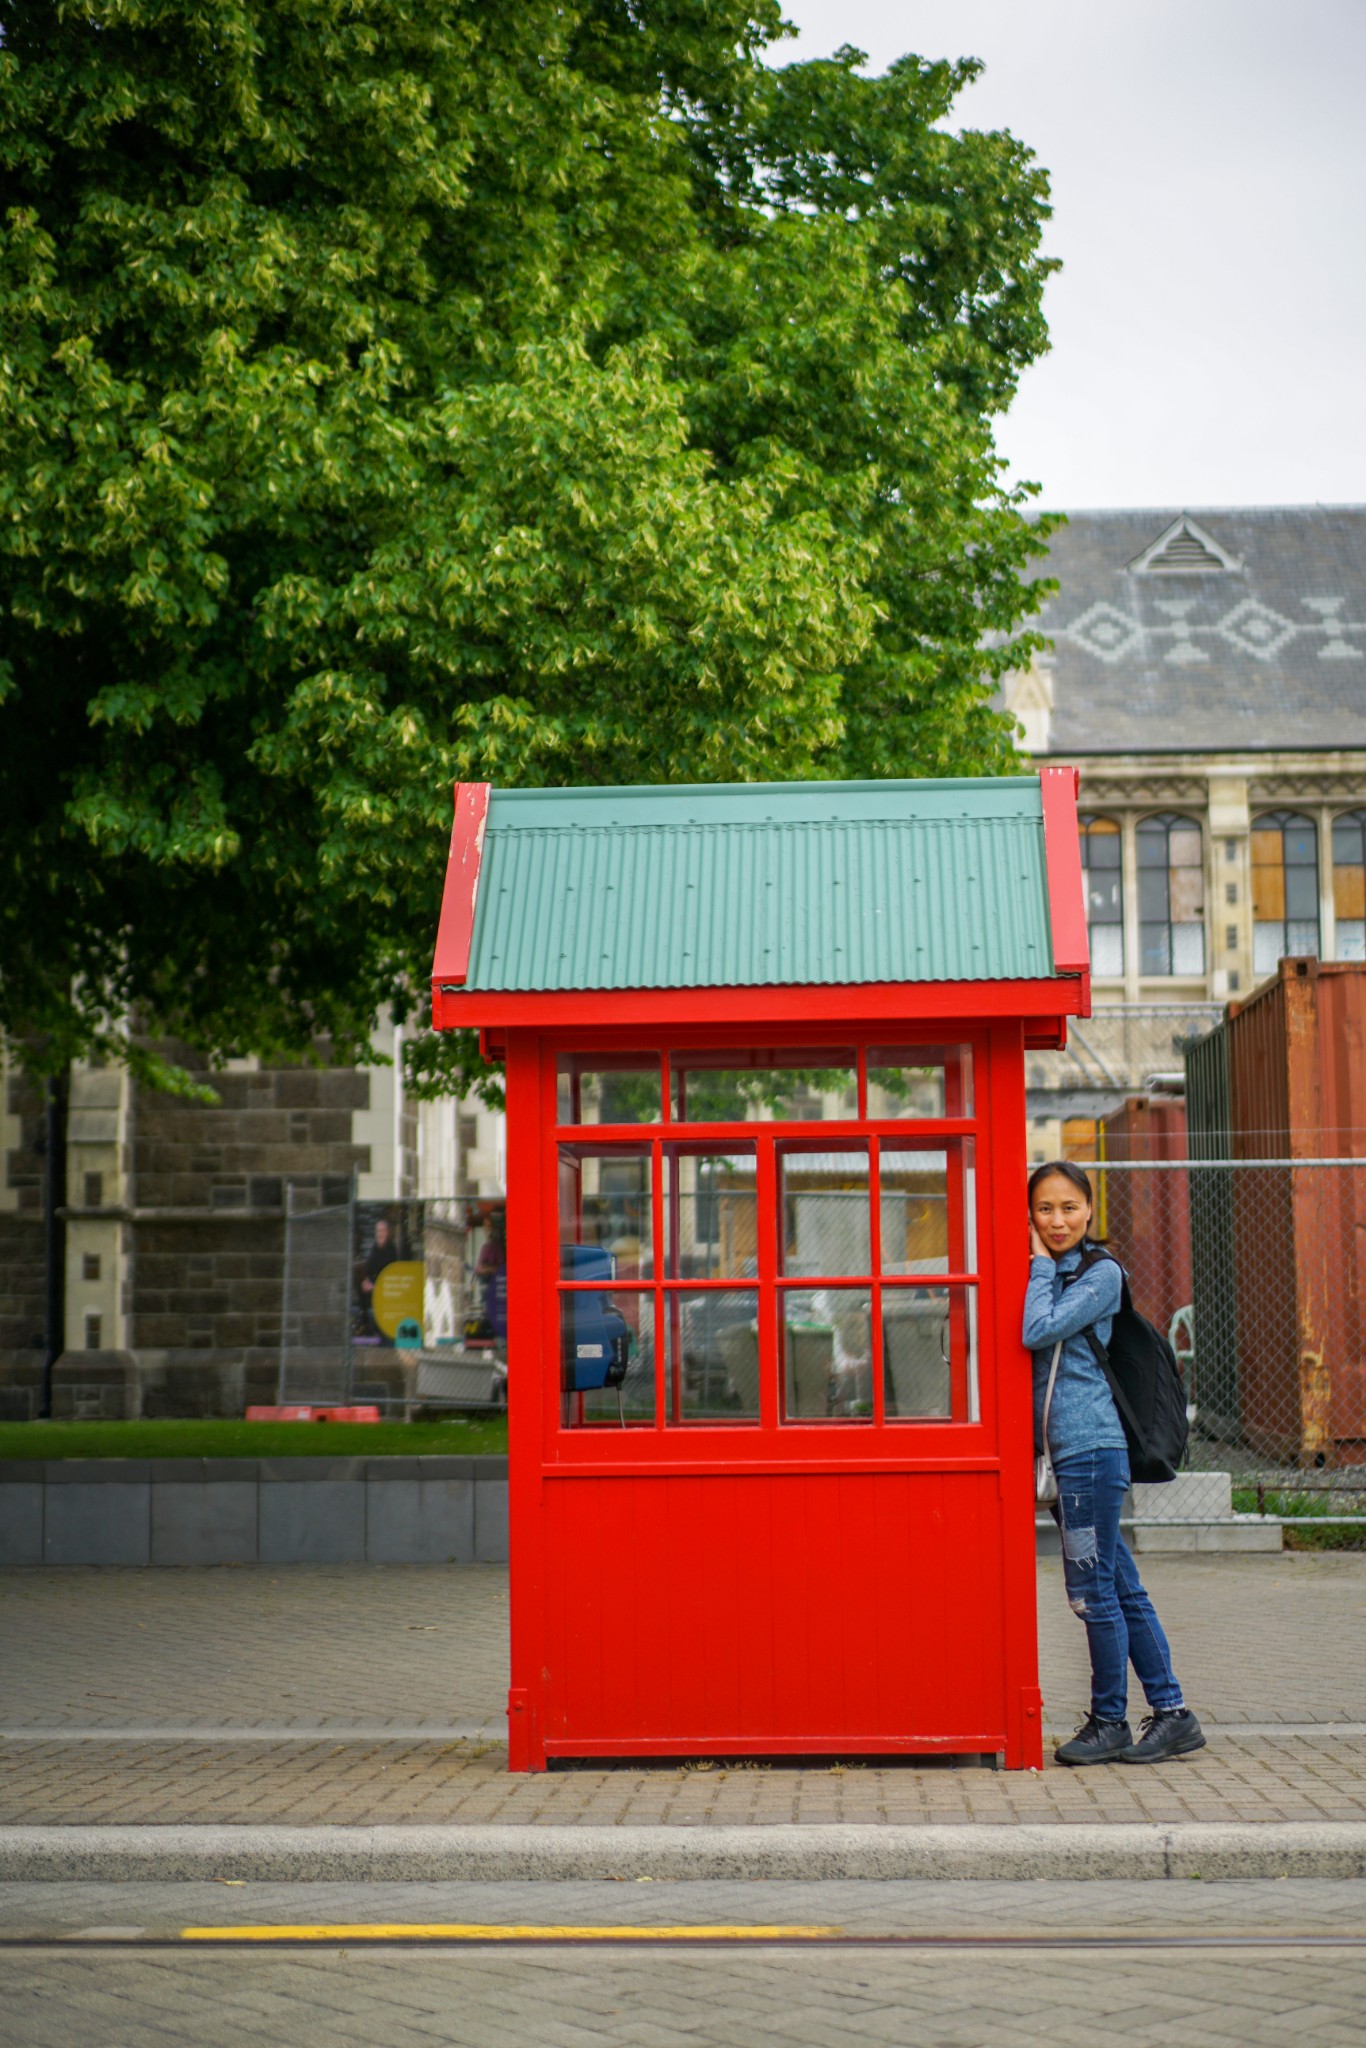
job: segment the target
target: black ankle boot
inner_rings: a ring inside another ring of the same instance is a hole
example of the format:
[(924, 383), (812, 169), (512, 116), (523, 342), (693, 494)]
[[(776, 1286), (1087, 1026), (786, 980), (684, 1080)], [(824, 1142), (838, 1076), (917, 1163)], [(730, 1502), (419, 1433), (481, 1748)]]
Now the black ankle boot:
[(1186, 1707), (1154, 1713), (1146, 1717), (1142, 1724), (1139, 1739), (1124, 1751), (1121, 1760), (1127, 1763), (1155, 1763), (1194, 1752), (1204, 1747), (1206, 1740), (1195, 1715)]
[(1066, 1766), (1078, 1766), (1114, 1761), (1134, 1747), (1132, 1734), (1127, 1720), (1106, 1721), (1091, 1713), (1074, 1736), (1055, 1751), (1055, 1761)]

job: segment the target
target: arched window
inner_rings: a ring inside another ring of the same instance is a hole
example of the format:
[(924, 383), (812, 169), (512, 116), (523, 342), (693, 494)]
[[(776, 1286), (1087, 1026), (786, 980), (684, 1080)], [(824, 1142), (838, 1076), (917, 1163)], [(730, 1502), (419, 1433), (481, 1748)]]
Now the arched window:
[(1080, 822), (1082, 864), (1085, 871), (1088, 928), (1092, 973), (1097, 977), (1116, 977), (1124, 974), (1123, 912), (1120, 826), (1113, 820), (1102, 817), (1083, 817)]
[(1143, 976), (1197, 976), (1205, 972), (1204, 905), (1204, 871), (1201, 829), (1197, 821), (1177, 814), (1163, 813), (1141, 820), (1137, 830), (1140, 936), (1140, 970)]
[(1282, 956), (1317, 955), (1320, 946), (1317, 835), (1312, 818), (1278, 810), (1255, 818), (1252, 831), (1253, 963), (1255, 976), (1274, 973)]
[(1333, 883), (1335, 915), (1335, 957), (1339, 960), (1366, 961), (1366, 810), (1358, 810), (1335, 818), (1332, 829)]

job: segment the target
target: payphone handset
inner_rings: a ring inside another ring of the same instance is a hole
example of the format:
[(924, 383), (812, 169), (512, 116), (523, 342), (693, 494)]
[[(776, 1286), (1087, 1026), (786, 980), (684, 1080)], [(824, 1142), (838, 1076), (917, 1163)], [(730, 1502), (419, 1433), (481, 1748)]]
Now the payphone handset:
[[(565, 1392), (588, 1392), (608, 1387), (619, 1388), (626, 1377), (632, 1333), (629, 1325), (611, 1301), (595, 1291), (562, 1295), (562, 1384)], [(568, 1244), (561, 1246), (561, 1277), (575, 1281), (610, 1282), (616, 1278), (615, 1257), (603, 1247)]]

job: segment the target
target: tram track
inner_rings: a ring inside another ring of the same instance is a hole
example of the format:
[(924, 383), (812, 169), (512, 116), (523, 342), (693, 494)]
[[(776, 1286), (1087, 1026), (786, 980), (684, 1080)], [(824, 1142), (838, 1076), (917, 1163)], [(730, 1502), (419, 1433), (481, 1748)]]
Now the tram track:
[(1199, 1952), (1366, 1950), (1366, 1933), (1214, 1932), (1204, 1935), (1149, 1933), (1058, 1934), (866, 1933), (855, 1930), (790, 1928), (624, 1927), (615, 1928), (529, 1927), (410, 1928), (357, 1926), (345, 1929), (304, 1927), (187, 1929), (164, 1933), (99, 1929), (51, 1934), (0, 1935), (0, 1955), (30, 1952), (89, 1954), (103, 1951), (196, 1954), (254, 1949), (319, 1953), (361, 1949), (369, 1954), (389, 1951), (460, 1952), (472, 1949), (545, 1948), (687, 1949), (770, 1948), (1071, 1953), (1181, 1951)]

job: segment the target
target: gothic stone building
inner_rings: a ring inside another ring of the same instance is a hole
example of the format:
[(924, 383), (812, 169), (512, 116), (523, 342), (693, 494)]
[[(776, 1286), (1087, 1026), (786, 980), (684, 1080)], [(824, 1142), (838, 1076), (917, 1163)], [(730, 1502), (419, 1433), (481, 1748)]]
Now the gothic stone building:
[(1078, 512), (1053, 536), (1044, 573), (1059, 583), (1040, 620), (1053, 645), (1006, 689), (1031, 756), (1079, 766), (1096, 1011), (1065, 1055), (1039, 1058), (1029, 1078), (1039, 1157), (1066, 1119), (1101, 1116), (1155, 1073), (1180, 1071), (1183, 1037), (1214, 1020), (1226, 1000), (1256, 986), (1285, 954), (1358, 961), (1366, 957), (1366, 506), (1232, 510)]

